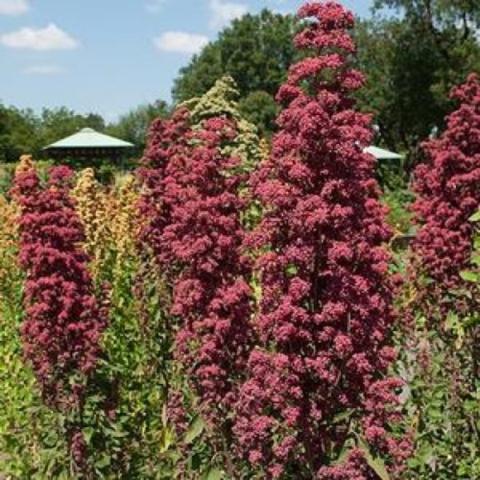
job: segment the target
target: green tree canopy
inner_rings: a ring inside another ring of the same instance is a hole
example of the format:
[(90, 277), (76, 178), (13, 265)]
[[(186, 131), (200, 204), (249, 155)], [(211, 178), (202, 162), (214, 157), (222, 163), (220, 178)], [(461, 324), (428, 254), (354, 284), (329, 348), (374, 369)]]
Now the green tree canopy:
[[(264, 130), (272, 130), (274, 115), (272, 110), (274, 106), (273, 98), (285, 77), (287, 69), (294, 61), (296, 54), (292, 44), (292, 38), (295, 28), (294, 17), (272, 13), (266, 9), (256, 15), (248, 14), (236, 20), (220, 33), (217, 40), (207, 45), (199, 55), (194, 56), (190, 63), (182, 69), (174, 84), (173, 97), (177, 103), (202, 95), (212, 87), (217, 79), (228, 74), (235, 80), (241, 99), (248, 99), (251, 95), (255, 95), (249, 100), (240, 104), (240, 110), (245, 105), (248, 118), (255, 121)], [(262, 98), (255, 108), (254, 99)]]
[(27, 152), (32, 152), (38, 149), (38, 141), (36, 138), (36, 134), (38, 127), (38, 119), (31, 110), (22, 110), (12, 107), (7, 107), (0, 104), (0, 163), (17, 161), (21, 154)]
[(372, 112), (379, 127), (381, 139), (387, 147), (407, 153), (412, 165), (419, 157), (419, 144), (436, 128), (442, 128), (444, 115), (451, 109), (448, 93), (453, 85), (462, 83), (469, 72), (480, 70), (480, 48), (476, 34), (480, 17), (480, 3), (467, 0), (376, 0), (377, 14), (384, 7), (397, 9), (396, 16), (387, 17), (378, 15), (358, 24), (356, 31), (359, 55), (359, 66), (367, 75), (368, 81), (367, 88), (362, 91), (360, 98), (363, 108)]
[(21, 154), (31, 154), (38, 158), (43, 147), (60, 139), (72, 134), (85, 127), (90, 127), (100, 131), (105, 130), (105, 123), (102, 117), (96, 113), (80, 114), (65, 107), (50, 109), (45, 109), (38, 115), (29, 109), (21, 110), (14, 107), (0, 106), (0, 162), (16, 162)]
[(146, 142), (146, 137), (149, 126), (154, 119), (160, 117), (164, 118), (168, 115), (169, 109), (168, 104), (160, 99), (152, 103), (141, 105), (131, 110), (127, 113), (121, 116), (118, 121), (108, 126), (107, 133), (133, 143), (136, 151), (139, 155), (144, 150)]

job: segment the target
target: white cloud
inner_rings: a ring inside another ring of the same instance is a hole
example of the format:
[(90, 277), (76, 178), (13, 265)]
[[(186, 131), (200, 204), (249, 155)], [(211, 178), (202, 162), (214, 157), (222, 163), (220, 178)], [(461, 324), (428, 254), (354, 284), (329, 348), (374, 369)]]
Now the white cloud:
[(0, 36), (0, 43), (8, 47), (12, 48), (36, 50), (40, 51), (74, 49), (79, 45), (75, 39), (51, 22), (47, 27), (40, 29), (26, 27), (14, 32), (8, 33)]
[(233, 20), (242, 16), (248, 12), (248, 8), (245, 4), (229, 2), (222, 0), (209, 0), (209, 6), (211, 13), (210, 27), (214, 29), (218, 29), (223, 27), (228, 24)]
[(47, 76), (52, 75), (57, 75), (63, 73), (64, 69), (62, 67), (55, 65), (34, 65), (27, 67), (23, 72), (28, 75), (43, 75)]
[(171, 32), (166, 32), (154, 39), (154, 43), (157, 48), (162, 51), (184, 53), (191, 54), (198, 53), (209, 41), (207, 37), (203, 35), (189, 33), (176, 31), (169, 31)]
[(20, 15), (27, 12), (29, 9), (29, 5), (27, 0), (0, 0), (0, 15)]
[(150, 13), (157, 13), (161, 11), (163, 7), (166, 2), (166, 0), (149, 0), (149, 2), (145, 5), (145, 9)]

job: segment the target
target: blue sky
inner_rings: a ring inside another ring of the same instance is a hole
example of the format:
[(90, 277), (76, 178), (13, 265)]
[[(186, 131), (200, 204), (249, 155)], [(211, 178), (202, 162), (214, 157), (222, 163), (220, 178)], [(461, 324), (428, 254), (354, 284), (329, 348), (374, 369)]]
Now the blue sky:
[[(21, 107), (31, 107), (38, 111), (43, 107), (66, 106), (80, 112), (98, 112), (111, 121), (136, 105), (160, 98), (169, 100), (173, 80), (179, 68), (187, 63), (193, 52), (198, 50), (207, 41), (215, 38), (219, 30), (233, 18), (245, 12), (256, 12), (265, 7), (291, 13), (301, 4), (301, 0), (22, 0), (0, 0), (0, 102)], [(360, 15), (368, 15), (372, 0), (347, 0), (343, 3)]]

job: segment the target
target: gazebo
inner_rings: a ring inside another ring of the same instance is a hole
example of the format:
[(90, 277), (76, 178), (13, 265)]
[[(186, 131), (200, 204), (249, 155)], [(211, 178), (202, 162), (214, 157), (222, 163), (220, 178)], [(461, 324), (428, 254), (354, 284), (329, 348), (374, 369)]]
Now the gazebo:
[(373, 156), (379, 161), (388, 160), (394, 160), (399, 161), (403, 159), (403, 156), (393, 152), (374, 146), (369, 146), (371, 147), (367, 147), (364, 151), (367, 153), (369, 153)]
[(404, 156), (399, 154), (379, 147), (374, 146), (370, 146), (365, 148), (363, 152), (368, 153), (374, 157), (377, 161), (377, 175), (379, 179), (382, 183), (387, 181), (389, 176), (388, 172), (395, 172), (399, 175), (401, 173)]
[(96, 159), (105, 158), (118, 159), (129, 149), (135, 148), (132, 143), (104, 134), (98, 132), (90, 128), (82, 128), (79, 132), (46, 146), (43, 150), (46, 154), (54, 158)]

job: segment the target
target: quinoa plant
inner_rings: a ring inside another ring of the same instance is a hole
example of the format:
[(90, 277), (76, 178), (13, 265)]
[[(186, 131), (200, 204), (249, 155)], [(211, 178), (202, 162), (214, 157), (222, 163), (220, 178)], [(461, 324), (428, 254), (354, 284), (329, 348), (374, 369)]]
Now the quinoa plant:
[(354, 15), (335, 2), (308, 2), (298, 12), (303, 28), (294, 39), (304, 58), (290, 68), (287, 81), (280, 89), (277, 98), (284, 108), (278, 118), (279, 133), (273, 138), (272, 153), (251, 179), (252, 188), (264, 211), (264, 216), (250, 241), (251, 248), (259, 252), (257, 267), (260, 273), (261, 300), (254, 324), (260, 343), (251, 353), (248, 364), (249, 379), (242, 385), (237, 404), (234, 431), (237, 441), (237, 451), (262, 478), (326, 479), (330, 480), (387, 478), (387, 473), (396, 474), (409, 450), (409, 439), (405, 435), (397, 437), (392, 430), (399, 420), (397, 391), (403, 382), (389, 375), (389, 368), (395, 358), (391, 335), (395, 320), (393, 301), (395, 283), (389, 272), (390, 257), (384, 245), (391, 238), (374, 173), (375, 160), (362, 150), (372, 139), (369, 116), (356, 111), (352, 93), (363, 86), (364, 76), (350, 66), (356, 48), (349, 32), (354, 26)]

